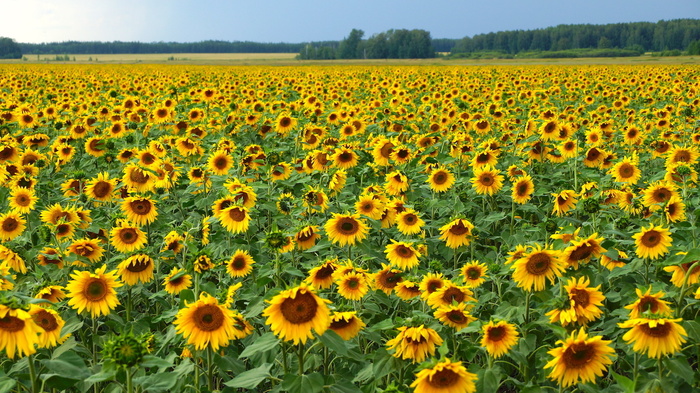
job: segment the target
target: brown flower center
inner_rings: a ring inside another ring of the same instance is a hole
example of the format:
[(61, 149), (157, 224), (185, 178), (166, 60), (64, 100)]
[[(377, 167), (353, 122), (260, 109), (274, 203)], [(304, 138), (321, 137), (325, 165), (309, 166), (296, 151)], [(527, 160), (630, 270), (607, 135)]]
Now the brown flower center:
[(658, 231), (654, 230), (650, 230), (645, 232), (641, 238), (642, 245), (648, 248), (653, 248), (660, 244), (662, 239), (661, 235)]
[(23, 320), (13, 316), (6, 316), (0, 319), (0, 331), (12, 333), (17, 332), (23, 330), (25, 326), (25, 322)]
[(526, 262), (525, 267), (528, 273), (532, 275), (538, 276), (546, 274), (549, 271), (551, 263), (552, 263), (551, 258), (548, 254), (543, 252), (539, 252), (530, 256)]
[(585, 289), (573, 288), (570, 292), (570, 296), (572, 300), (574, 300), (575, 306), (579, 306), (584, 308), (588, 306), (590, 302), (590, 296), (589, 292)]
[(41, 310), (36, 313), (32, 315), (34, 322), (41, 327), (44, 331), (48, 332), (52, 332), (58, 328), (58, 323), (54, 315), (49, 312), (45, 310)]
[(280, 306), (280, 309), (285, 320), (293, 324), (303, 324), (312, 320), (317, 314), (318, 305), (313, 294), (306, 292), (304, 293), (298, 292), (294, 298), (288, 298), (284, 300)]
[(138, 233), (137, 233), (135, 228), (123, 228), (119, 230), (118, 236), (120, 241), (125, 244), (129, 245), (135, 243), (138, 239), (139, 238)]
[(671, 333), (672, 327), (671, 323), (658, 324), (654, 327), (650, 327), (648, 323), (647, 324), (639, 325), (639, 327), (646, 336), (658, 338), (665, 338)]
[(465, 293), (458, 288), (454, 287), (449, 287), (451, 288), (446, 289), (443, 294), (442, 299), (446, 304), (452, 304), (453, 301), (459, 303), (463, 302), (466, 298)]
[(449, 229), (450, 234), (454, 235), (455, 236), (461, 236), (467, 234), (468, 234), (469, 230), (467, 226), (464, 225), (462, 221), (458, 221), (458, 222), (452, 225)]
[(138, 168), (134, 168), (130, 173), (129, 179), (133, 182), (139, 184), (144, 184), (148, 183), (149, 177), (145, 172)]
[(148, 258), (137, 258), (137, 259), (131, 262), (126, 268), (129, 272), (136, 273), (138, 273), (144, 271), (150, 267), (151, 265), (151, 260)]
[(95, 197), (99, 198), (103, 198), (107, 196), (113, 191), (113, 187), (111, 183), (104, 181), (99, 181), (94, 185), (93, 189), (93, 193)]
[(233, 207), (228, 210), (228, 215), (233, 221), (240, 222), (244, 221), (246, 217), (246, 212), (243, 210), (237, 207)]
[(103, 279), (99, 278), (90, 278), (86, 285), (84, 285), (83, 290), (83, 295), (87, 301), (92, 302), (99, 302), (107, 296), (108, 291), (108, 287), (106, 283)]
[(502, 340), (506, 337), (506, 328), (503, 326), (495, 326), (497, 327), (492, 327), (488, 329), (487, 334), (488, 340), (495, 342), (498, 342)]
[(332, 321), (330, 325), (330, 329), (333, 330), (341, 330), (351, 325), (353, 321), (352, 320), (352, 319), (348, 321), (342, 318), (340, 318), (340, 319)]
[(632, 164), (628, 163), (623, 163), (618, 169), (618, 173), (621, 178), (625, 179), (632, 178), (634, 175), (634, 167)]
[(12, 217), (7, 217), (2, 223), (2, 231), (6, 233), (10, 233), (16, 230), (19, 226), (19, 221)]
[(562, 359), (567, 369), (577, 369), (584, 368), (587, 364), (593, 360), (595, 353), (594, 348), (590, 344), (582, 343), (575, 343), (567, 348), (562, 356)]
[(207, 304), (203, 306), (198, 307), (195, 311), (192, 319), (196, 327), (201, 330), (207, 332), (215, 331), (222, 327), (224, 323), (224, 312), (216, 305)]
[(433, 387), (440, 391), (455, 385), (459, 382), (460, 378), (459, 374), (449, 369), (443, 369), (435, 373), (435, 374), (428, 378), (428, 384)]
[(337, 222), (336, 226), (336, 230), (345, 236), (350, 236), (356, 234), (360, 230), (358, 223), (354, 218), (350, 217), (343, 217)]
[(153, 207), (151, 202), (146, 199), (138, 199), (131, 201), (129, 205), (131, 209), (135, 214), (140, 215), (148, 215)]

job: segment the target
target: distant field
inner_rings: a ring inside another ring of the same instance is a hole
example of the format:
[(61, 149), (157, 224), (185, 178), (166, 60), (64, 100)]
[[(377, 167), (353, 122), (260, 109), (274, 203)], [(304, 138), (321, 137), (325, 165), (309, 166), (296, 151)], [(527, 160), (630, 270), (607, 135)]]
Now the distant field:
[(603, 58), (572, 58), (550, 59), (461, 59), (447, 60), (443, 58), (423, 59), (379, 59), (357, 60), (295, 60), (296, 53), (180, 53), (176, 54), (120, 54), (68, 55), (71, 61), (56, 61), (56, 55), (25, 55), (26, 61), (8, 60), (0, 60), (0, 63), (15, 63), (19, 62), (36, 63), (66, 63), (70, 64), (121, 63), (188, 64), (237, 65), (333, 65), (350, 64), (359, 65), (363, 64), (372, 65), (534, 65), (538, 64), (569, 65), (596, 64), (600, 65), (613, 64), (700, 64), (700, 56), (658, 57), (645, 56), (635, 57)]

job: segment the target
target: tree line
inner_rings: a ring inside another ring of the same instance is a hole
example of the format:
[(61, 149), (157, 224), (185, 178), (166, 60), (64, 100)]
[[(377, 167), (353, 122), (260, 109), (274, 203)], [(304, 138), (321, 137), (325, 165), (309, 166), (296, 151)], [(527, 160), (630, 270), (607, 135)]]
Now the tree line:
[(357, 29), (353, 29), (348, 36), (336, 45), (323, 45), (307, 44), (299, 53), (298, 58), (303, 60), (314, 59), (384, 59), (431, 58), (436, 56), (435, 43), (444, 49), (457, 40), (442, 39), (437, 41), (432, 39), (428, 31), (417, 29), (410, 30), (404, 29), (391, 30), (373, 35), (369, 39), (363, 40), (364, 31)]
[(600, 25), (584, 24), (560, 25), (543, 29), (502, 31), (465, 37), (458, 41), (452, 50), (452, 54), (493, 51), (511, 54), (532, 51), (562, 51), (587, 48), (604, 49), (628, 49), (639, 53), (681, 50), (687, 50), (694, 41), (700, 40), (700, 19), (678, 19), (670, 21), (621, 23)]
[(19, 46), (23, 54), (132, 54), (175, 53), (295, 53), (300, 51), (304, 44), (297, 43), (264, 43), (245, 41), (237, 41), (233, 42), (212, 40), (188, 43), (168, 42), (155, 42), (151, 43), (114, 41), (110, 42), (92, 41), (88, 42), (72, 41), (45, 43), (34, 44), (30, 43), (20, 43)]

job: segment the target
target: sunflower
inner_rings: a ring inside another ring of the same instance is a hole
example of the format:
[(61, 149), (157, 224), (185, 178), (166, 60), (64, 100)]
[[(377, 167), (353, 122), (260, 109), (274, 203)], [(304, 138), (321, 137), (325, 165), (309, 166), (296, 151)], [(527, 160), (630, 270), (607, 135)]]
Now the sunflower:
[(638, 161), (635, 155), (633, 158), (625, 158), (621, 161), (617, 163), (611, 168), (609, 172), (612, 176), (615, 181), (618, 182), (630, 184), (636, 184), (641, 177), (641, 171), (638, 167)]
[(386, 138), (379, 138), (373, 145), (372, 150), (372, 154), (374, 161), (377, 165), (385, 166), (389, 165), (389, 161), (393, 153), (393, 149), (397, 146), (395, 142), (390, 140)]
[(295, 234), (294, 239), (298, 249), (303, 250), (307, 250), (313, 247), (321, 236), (318, 232), (319, 228), (316, 226), (305, 226)]
[(555, 323), (559, 322), (564, 326), (573, 323), (581, 325), (586, 325), (590, 322), (599, 318), (603, 312), (598, 306), (602, 306), (605, 297), (600, 290), (600, 285), (593, 288), (589, 287), (591, 281), (586, 277), (577, 278), (571, 278), (564, 287), (567, 293), (568, 297), (569, 308), (560, 309), (556, 309), (549, 313), (551, 323)]
[(202, 292), (198, 300), (179, 310), (173, 323), (175, 327), (176, 332), (183, 335), (189, 345), (193, 345), (198, 350), (202, 350), (209, 347), (216, 352), (221, 347), (227, 346), (230, 340), (234, 338), (236, 334), (234, 327), (234, 315), (233, 311), (223, 305), (219, 304), (216, 298), (211, 296), (205, 292)]
[(231, 258), (226, 263), (227, 271), (231, 277), (244, 277), (251, 273), (255, 262), (251, 255), (247, 251), (241, 250), (237, 250)]
[(488, 278), (487, 274), (488, 268), (485, 264), (478, 261), (472, 261), (465, 264), (460, 270), (461, 275), (464, 280), (466, 286), (471, 288), (475, 288), (479, 286), (484, 283), (485, 279)]
[(608, 251), (601, 245), (604, 240), (602, 237), (597, 237), (598, 233), (595, 233), (588, 237), (588, 238), (576, 240), (572, 240), (563, 252), (562, 251), (561, 257), (567, 264), (575, 269), (579, 269), (579, 263), (588, 263), (592, 257), (599, 257), (604, 253)]
[(27, 268), (24, 260), (17, 253), (10, 249), (0, 244), (0, 262), (5, 263), (11, 269), (15, 271), (23, 274), (27, 272)]
[(344, 298), (350, 300), (359, 300), (366, 295), (369, 290), (369, 285), (367, 275), (363, 273), (354, 271), (341, 276), (337, 275), (337, 270), (334, 275), (336, 284), (338, 285), (338, 293)]
[(81, 257), (87, 258), (91, 262), (93, 263), (101, 259), (103, 255), (103, 248), (99, 245), (100, 241), (97, 239), (82, 238), (74, 241), (68, 248), (69, 252)]
[[(691, 267), (698, 261), (691, 261), (693, 262), (688, 262), (677, 265), (672, 265), (664, 267), (664, 271), (672, 273), (671, 282), (673, 285), (680, 288), (684, 285), (693, 285), (697, 283), (700, 276), (700, 266), (697, 266), (690, 272)], [(678, 255), (685, 255), (685, 252), (679, 252)]]
[(349, 169), (357, 166), (359, 161), (359, 157), (355, 151), (349, 146), (343, 146), (345, 147), (336, 148), (332, 156), (331, 157), (332, 161), (332, 165), (337, 168), (344, 169)]
[(516, 282), (517, 286), (527, 291), (539, 291), (544, 290), (547, 278), (553, 285), (555, 277), (559, 277), (563, 274), (567, 264), (561, 260), (559, 251), (546, 248), (537, 245), (522, 255), (522, 257), (516, 260), (511, 267), (514, 271), (513, 278)]
[(147, 283), (154, 279), (154, 262), (152, 258), (145, 254), (137, 254), (129, 257), (120, 263), (117, 268), (117, 272), (124, 283), (131, 286), (136, 285), (138, 282)]
[(186, 273), (183, 269), (177, 268), (173, 268), (168, 275), (164, 278), (163, 283), (166, 292), (172, 295), (180, 294), (180, 290), (181, 291), (190, 287), (192, 283), (192, 276)]
[(609, 270), (612, 270), (617, 267), (621, 267), (626, 265), (625, 259), (629, 259), (628, 254), (622, 251), (616, 250), (617, 254), (616, 258), (611, 257), (606, 254), (603, 254), (600, 259), (600, 264), (605, 267)]
[(359, 214), (345, 214), (333, 213), (333, 217), (327, 221), (324, 228), (330, 241), (341, 246), (350, 245), (354, 245), (367, 237), (368, 228), (364, 220), (360, 218)]
[(37, 345), (41, 348), (52, 348), (62, 343), (68, 338), (68, 335), (61, 336), (61, 332), (65, 324), (59, 313), (52, 309), (33, 304), (30, 307), (29, 312), (34, 322), (39, 328), (38, 341)]
[(333, 275), (338, 267), (336, 258), (325, 260), (321, 265), (312, 268), (308, 273), (308, 278), (304, 281), (315, 288), (326, 289), (331, 287), (333, 283)]
[(460, 303), (472, 301), (477, 301), (473, 296), (475, 294), (466, 286), (460, 286), (448, 281), (446, 281), (443, 286), (436, 290), (427, 297), (427, 302), (432, 308), (436, 309), (440, 307), (451, 305), (455, 303)]
[(668, 248), (672, 242), (671, 233), (668, 229), (652, 224), (650, 224), (649, 228), (642, 228), (641, 231), (632, 236), (635, 241), (636, 247), (635, 251), (637, 256), (640, 258), (644, 258), (657, 259), (668, 252)]
[(238, 339), (245, 338), (253, 332), (253, 326), (246, 320), (242, 314), (235, 310), (233, 310), (233, 316), (234, 324), (233, 326), (234, 330), (234, 334), (233, 338)]
[(469, 245), (472, 238), (472, 231), (474, 227), (472, 223), (465, 219), (458, 218), (445, 225), (440, 228), (441, 234), (440, 239), (446, 242), (447, 247), (455, 249), (463, 245)]
[(630, 310), (629, 319), (637, 319), (649, 314), (658, 315), (670, 315), (671, 311), (672, 311), (668, 305), (671, 303), (661, 299), (665, 294), (662, 290), (654, 294), (651, 294), (651, 286), (643, 293), (639, 288), (635, 289), (638, 298), (632, 303), (623, 308)]
[(328, 185), (328, 189), (330, 190), (330, 195), (332, 196), (340, 193), (344, 187), (346, 183), (347, 179), (347, 171), (340, 169), (335, 172), (330, 178)]
[(311, 188), (302, 196), (303, 204), (310, 210), (314, 210), (324, 212), (328, 209), (328, 198), (325, 193), (325, 192), (319, 189)]
[(612, 364), (612, 357), (615, 351), (610, 345), (611, 341), (602, 339), (602, 336), (589, 337), (582, 327), (578, 332), (574, 332), (565, 340), (559, 340), (555, 343), (562, 345), (547, 352), (554, 358), (543, 367), (552, 369), (549, 378), (556, 381), (565, 388), (579, 382), (593, 382), (596, 376), (602, 376), (608, 365)]
[(104, 202), (108, 202), (113, 199), (117, 183), (116, 179), (110, 179), (108, 172), (102, 172), (97, 175), (97, 177), (89, 180), (86, 185), (84, 192), (89, 198)]
[(434, 312), (434, 317), (447, 326), (454, 328), (458, 331), (467, 326), (472, 322), (476, 321), (478, 319), (471, 315), (467, 309), (468, 305), (465, 303), (460, 303), (456, 304), (452, 304), (439, 307)]
[(20, 309), (14, 309), (0, 303), (0, 348), (6, 352), (8, 358), (14, 359), (15, 355), (21, 357), (28, 356), (36, 352), (35, 346), (39, 343), (39, 334), (41, 334), (41, 328), (33, 321), (32, 317), (27, 311)]
[(294, 128), (297, 124), (297, 120), (286, 113), (281, 113), (277, 118), (276, 122), (275, 129), (279, 134), (285, 135)]
[(122, 253), (126, 253), (142, 249), (147, 243), (147, 235), (137, 227), (133, 226), (128, 222), (121, 219), (120, 221), (110, 232), (110, 242), (117, 251)]
[(11, 209), (13, 211), (20, 214), (27, 214), (31, 212), (35, 207), (36, 202), (38, 199), (35, 195), (34, 191), (29, 189), (21, 188), (13, 188), (10, 193), (9, 202), (9, 206)]
[(126, 197), (121, 205), (121, 209), (126, 215), (129, 221), (140, 226), (152, 223), (156, 220), (158, 213), (155, 202), (150, 197)]
[(365, 327), (365, 323), (358, 317), (355, 311), (349, 312), (335, 312), (331, 315), (329, 328), (339, 335), (345, 341), (352, 339)]
[(124, 285), (118, 279), (116, 270), (105, 274), (107, 266), (104, 265), (93, 273), (86, 271), (75, 271), (70, 277), (73, 279), (66, 285), (67, 295), (69, 298), (68, 304), (79, 312), (88, 311), (93, 318), (103, 315), (107, 315), (120, 303), (116, 295), (116, 288)]
[(386, 256), (390, 263), (402, 269), (411, 269), (415, 267), (419, 264), (419, 258), (423, 255), (414, 247), (413, 243), (407, 242), (399, 242), (392, 239), (390, 244), (387, 245), (385, 249)]
[(409, 387), (415, 388), (414, 393), (473, 393), (477, 390), (475, 383), (478, 375), (468, 372), (461, 362), (452, 362), (447, 358), (443, 361), (439, 362), (431, 368), (427, 368), (422, 370), (416, 374), (416, 379)]
[(55, 303), (59, 302), (64, 299), (66, 295), (63, 290), (63, 287), (55, 285), (50, 285), (45, 287), (38, 291), (38, 292), (35, 296), (36, 299), (41, 299), (51, 303)]
[(670, 222), (677, 222), (686, 220), (686, 215), (685, 211), (686, 205), (680, 198), (674, 195), (667, 202), (664, 208), (664, 212), (666, 219)]
[(426, 301), (429, 297), (429, 296), (438, 290), (445, 286), (448, 280), (444, 279), (442, 273), (429, 273), (424, 275), (421, 281), (419, 286), (421, 291), (421, 298)]
[(234, 234), (246, 232), (248, 229), (251, 218), (248, 212), (248, 209), (242, 206), (234, 206), (230, 206), (222, 210), (220, 214), (216, 215), (223, 227), (228, 231)]
[(674, 184), (663, 181), (659, 181), (651, 184), (643, 191), (643, 195), (642, 202), (644, 206), (651, 207), (658, 204), (667, 204), (673, 197), (680, 198), (677, 188)]
[(287, 180), (291, 175), (292, 169), (289, 164), (284, 162), (279, 162), (281, 163), (276, 164), (270, 168), (270, 178), (274, 181), (280, 181)]
[(511, 196), (514, 202), (520, 204), (524, 204), (528, 202), (532, 196), (534, 192), (534, 184), (531, 177), (528, 174), (523, 176), (519, 176), (515, 178), (512, 188)]
[(419, 363), (424, 361), (429, 355), (432, 356), (435, 354), (436, 347), (442, 345), (443, 340), (435, 330), (422, 326), (416, 327), (411, 327), (403, 326), (398, 328), (399, 332), (396, 337), (386, 342), (387, 349), (394, 350), (393, 357), (404, 359), (409, 359), (414, 363)]
[(4, 242), (10, 241), (14, 239), (22, 233), (26, 227), (26, 220), (17, 212), (11, 211), (11, 212), (0, 214), (0, 240)]
[(575, 191), (571, 190), (564, 190), (559, 193), (554, 193), (550, 194), (554, 197), (554, 203), (553, 211), (557, 216), (561, 216), (574, 209), (577, 202), (577, 195)]
[(360, 214), (376, 220), (381, 218), (385, 209), (385, 207), (380, 199), (374, 197), (374, 195), (368, 194), (362, 194), (359, 198), (355, 205), (356, 214)]
[(409, 300), (413, 298), (421, 295), (420, 284), (409, 280), (404, 280), (399, 282), (394, 289), (397, 296), (403, 300)]
[(498, 358), (507, 353), (518, 342), (519, 334), (515, 325), (512, 324), (505, 321), (489, 321), (488, 323), (482, 326), (482, 338), (480, 343), (493, 358)]
[(154, 191), (156, 178), (152, 173), (141, 168), (137, 165), (132, 163), (126, 165), (124, 169), (124, 174), (121, 181), (128, 187), (133, 190), (140, 193)]
[(384, 187), (387, 194), (395, 196), (399, 196), (403, 194), (409, 187), (407, 175), (397, 170), (390, 173), (385, 176), (386, 181)]
[(686, 342), (687, 332), (680, 323), (682, 318), (673, 319), (656, 315), (648, 317), (634, 318), (617, 325), (622, 328), (632, 328), (621, 337), (629, 344), (633, 344), (633, 351), (644, 354), (652, 358), (660, 358), (665, 355), (669, 354), (673, 354), (680, 351), (682, 344)]
[(396, 219), (397, 228), (402, 234), (407, 235), (411, 235), (419, 233), (425, 223), (420, 217), (420, 213), (410, 208), (407, 208), (397, 214)]
[(388, 265), (381, 263), (382, 268), (383, 269), (371, 275), (373, 287), (384, 292), (385, 294), (390, 295), (391, 293), (399, 282), (403, 281), (402, 271), (397, 269), (393, 269)]
[(312, 329), (320, 336), (326, 331), (331, 322), (329, 309), (327, 305), (330, 301), (317, 296), (312, 288), (303, 283), (298, 286), (281, 292), (268, 301), (270, 305), (264, 310), (262, 315), (267, 318), (265, 322), (278, 338), (287, 341), (292, 341), (295, 345), (299, 343), (305, 344), (308, 339), (313, 338)]
[(193, 270), (197, 273), (202, 273), (210, 270), (214, 268), (215, 266), (210, 257), (207, 254), (203, 253), (194, 258), (193, 263)]
[(477, 194), (495, 195), (502, 187), (504, 178), (497, 169), (489, 165), (485, 165), (474, 168), (474, 177), (471, 178), (472, 187), (475, 189)]
[(164, 244), (160, 252), (168, 251), (172, 251), (175, 255), (176, 254), (182, 251), (184, 247), (183, 243), (185, 240), (184, 236), (180, 234), (176, 231), (171, 231), (164, 237)]
[(444, 192), (448, 190), (454, 185), (455, 181), (455, 177), (450, 171), (445, 168), (440, 167), (432, 170), (427, 180), (427, 184), (428, 183), (432, 191), (440, 193)]
[(207, 169), (213, 174), (221, 176), (225, 176), (234, 165), (234, 161), (228, 152), (220, 150), (218, 151), (214, 151), (210, 156), (208, 160)]

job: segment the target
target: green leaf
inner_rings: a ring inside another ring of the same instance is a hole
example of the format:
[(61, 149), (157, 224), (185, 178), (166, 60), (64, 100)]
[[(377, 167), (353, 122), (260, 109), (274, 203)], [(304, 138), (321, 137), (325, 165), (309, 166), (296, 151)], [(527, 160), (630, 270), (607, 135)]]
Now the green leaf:
[(12, 391), (16, 385), (16, 380), (5, 376), (1, 377), (0, 378), (0, 393), (8, 393)]
[(694, 321), (683, 321), (682, 323), (688, 334), (688, 337), (695, 341), (696, 342), (700, 341), (700, 318), (699, 318)]
[(279, 340), (272, 332), (268, 332), (261, 336), (250, 345), (246, 347), (238, 357), (240, 359), (245, 357), (249, 357), (260, 352), (265, 352), (273, 349), (279, 347)]
[(325, 333), (319, 337), (320, 341), (328, 348), (339, 354), (339, 355), (346, 356), (348, 352), (347, 346), (344, 340), (336, 333), (332, 329), (327, 329)]
[(269, 363), (265, 363), (257, 368), (245, 371), (239, 374), (234, 378), (229, 381), (224, 383), (224, 385), (234, 388), (250, 389), (254, 389), (264, 380), (270, 376), (270, 370), (273, 365)]
[(317, 393), (324, 389), (324, 383), (323, 376), (318, 372), (307, 375), (299, 375), (289, 374), (285, 375), (281, 384), (281, 388), (291, 393)]
[(497, 392), (500, 382), (500, 371), (496, 368), (491, 368), (489, 369), (485, 369), (483, 375), (483, 379), (482, 383), (484, 392)]
[(346, 393), (360, 393), (363, 391), (349, 380), (341, 380), (337, 381), (332, 385), (330, 387), (331, 392)]
[(681, 355), (672, 357), (665, 359), (665, 364), (676, 376), (681, 378), (685, 380), (689, 385), (693, 385), (694, 380), (695, 372), (691, 367), (687, 359)]
[(163, 373), (152, 374), (147, 376), (139, 377), (133, 379), (134, 384), (142, 387), (144, 391), (155, 392), (166, 392), (171, 390), (177, 383), (179, 379), (177, 374), (170, 372)]
[(81, 357), (76, 352), (65, 352), (55, 359), (46, 359), (41, 361), (48, 371), (54, 374), (70, 379), (81, 380), (86, 378), (91, 374)]
[(635, 388), (636, 382), (624, 376), (618, 374), (612, 371), (611, 372), (611, 373), (616, 382), (620, 385), (625, 393), (633, 393), (635, 392)]

